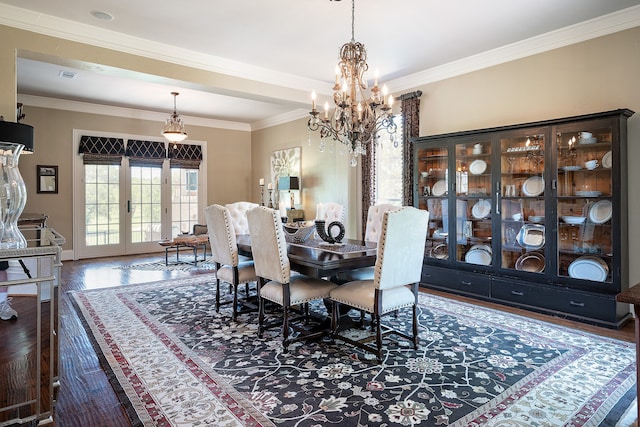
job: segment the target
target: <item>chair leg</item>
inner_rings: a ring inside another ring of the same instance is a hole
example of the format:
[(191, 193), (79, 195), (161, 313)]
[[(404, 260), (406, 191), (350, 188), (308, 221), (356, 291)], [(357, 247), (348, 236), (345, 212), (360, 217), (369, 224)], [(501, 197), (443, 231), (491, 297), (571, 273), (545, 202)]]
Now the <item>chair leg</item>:
[(382, 330), (381, 321), (379, 313), (373, 313), (371, 318), (375, 318), (376, 328), (376, 346), (377, 350), (376, 354), (378, 361), (378, 363), (381, 363), (382, 355)]
[(338, 302), (334, 301), (332, 304), (331, 321), (331, 339), (334, 340), (336, 335), (339, 328), (340, 321), (340, 317), (339, 313), (340, 309), (340, 305)]
[(233, 321), (236, 321), (237, 317), (237, 313), (238, 295), (238, 285), (234, 283), (233, 288), (233, 302), (232, 317)]
[(283, 353), (287, 353), (288, 351), (289, 337), (289, 307), (284, 305), (283, 309), (284, 313), (283, 324)]
[(220, 309), (220, 280), (216, 278), (216, 293), (215, 308), (217, 313), (219, 313)]
[(415, 303), (413, 306), (413, 339), (414, 349), (418, 349), (419, 340), (418, 331), (417, 310), (417, 306)]
[(257, 283), (258, 303), (258, 337), (262, 339), (264, 329), (263, 326), (265, 314), (264, 315), (265, 305), (265, 300), (260, 295), (260, 291), (261, 283), (260, 278)]

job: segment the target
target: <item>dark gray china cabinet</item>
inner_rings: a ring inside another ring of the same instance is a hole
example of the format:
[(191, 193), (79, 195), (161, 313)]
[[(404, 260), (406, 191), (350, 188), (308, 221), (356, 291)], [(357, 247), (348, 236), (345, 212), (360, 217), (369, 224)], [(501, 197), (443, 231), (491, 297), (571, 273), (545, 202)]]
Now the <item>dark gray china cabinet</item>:
[(414, 199), (416, 207), (430, 211), (429, 228), (425, 251), (422, 285), (428, 287), (617, 329), (630, 318), (628, 305), (616, 302), (616, 295), (628, 288), (627, 163), (627, 120), (634, 112), (626, 109), (524, 124), (414, 138)]

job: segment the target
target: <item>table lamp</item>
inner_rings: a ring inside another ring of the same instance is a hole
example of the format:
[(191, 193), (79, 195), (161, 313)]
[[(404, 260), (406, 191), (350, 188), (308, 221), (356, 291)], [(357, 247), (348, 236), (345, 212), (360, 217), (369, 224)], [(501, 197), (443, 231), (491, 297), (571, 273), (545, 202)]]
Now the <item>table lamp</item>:
[(294, 204), (294, 195), (291, 190), (300, 190), (299, 177), (285, 176), (284, 177), (280, 177), (278, 182), (279, 190), (282, 191), (288, 190), (289, 192), (291, 204), (290, 209), (295, 209)]

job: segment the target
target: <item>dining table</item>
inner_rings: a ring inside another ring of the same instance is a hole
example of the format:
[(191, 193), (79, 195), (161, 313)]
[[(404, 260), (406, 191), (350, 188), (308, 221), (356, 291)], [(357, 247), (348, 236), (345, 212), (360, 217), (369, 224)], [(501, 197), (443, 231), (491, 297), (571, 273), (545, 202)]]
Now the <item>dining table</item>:
[[(299, 273), (316, 278), (331, 277), (340, 273), (356, 269), (374, 266), (376, 261), (377, 243), (354, 239), (344, 239), (338, 244), (330, 244), (317, 239), (310, 239), (304, 242), (287, 242), (287, 251), (291, 269)], [(251, 257), (251, 239), (249, 235), (239, 235), (235, 237), (240, 255)]]

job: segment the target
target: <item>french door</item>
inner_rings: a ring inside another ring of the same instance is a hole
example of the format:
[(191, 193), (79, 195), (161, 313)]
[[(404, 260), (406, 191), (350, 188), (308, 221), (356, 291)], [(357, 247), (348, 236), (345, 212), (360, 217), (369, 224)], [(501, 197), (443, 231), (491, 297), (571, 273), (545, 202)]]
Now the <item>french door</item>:
[(78, 161), (74, 169), (76, 194), (74, 205), (74, 255), (75, 259), (155, 252), (160, 251), (159, 240), (170, 239), (182, 232), (190, 232), (195, 224), (200, 223), (201, 212), (204, 206), (204, 195), (202, 165), (198, 169), (170, 166), (169, 158), (152, 166), (136, 164), (130, 166), (128, 157), (122, 157), (120, 164), (88, 164)]

